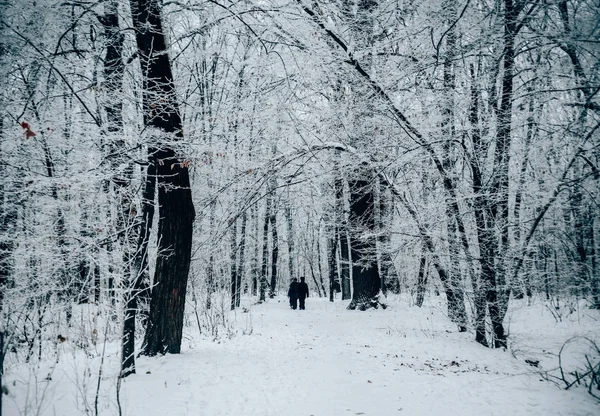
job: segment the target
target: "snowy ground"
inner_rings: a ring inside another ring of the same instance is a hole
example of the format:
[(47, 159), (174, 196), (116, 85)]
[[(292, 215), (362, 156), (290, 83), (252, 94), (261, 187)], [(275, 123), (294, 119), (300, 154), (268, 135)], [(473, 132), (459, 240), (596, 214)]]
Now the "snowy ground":
[[(475, 344), (472, 333), (458, 333), (445, 317), (441, 306), (409, 307), (406, 300), (391, 301), (389, 309), (363, 312), (345, 310), (346, 303), (309, 298), (306, 311), (290, 311), (285, 298), (277, 298), (263, 305), (252, 306), (247, 314), (240, 311), (228, 316), (233, 336), (214, 341), (198, 334), (198, 329), (191, 326), (186, 329), (183, 354), (137, 359), (137, 374), (124, 380), (119, 391), (122, 415), (207, 415), (263, 416), (272, 415), (326, 416), (365, 415), (379, 416), (394, 415), (600, 415), (600, 404), (581, 387), (565, 391), (540, 376), (539, 370), (524, 363), (525, 358), (540, 360), (543, 369), (555, 368), (558, 349), (571, 335), (586, 335), (600, 340), (599, 314), (586, 310), (573, 314), (558, 323), (541, 303), (528, 308), (518, 304), (509, 313), (512, 344), (510, 351), (490, 350)], [(10, 394), (4, 401), (4, 415), (69, 415), (94, 414), (99, 364), (102, 348), (101, 344), (87, 356), (70, 352), (67, 344), (57, 366), (50, 362), (44, 367), (33, 369), (22, 366), (9, 369), (6, 379)], [(107, 345), (97, 407), (101, 415), (118, 415), (117, 397), (118, 345)]]

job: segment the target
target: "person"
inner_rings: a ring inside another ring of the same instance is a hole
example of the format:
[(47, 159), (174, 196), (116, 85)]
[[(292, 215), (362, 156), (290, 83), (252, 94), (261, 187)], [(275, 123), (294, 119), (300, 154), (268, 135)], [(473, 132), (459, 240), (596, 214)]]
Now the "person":
[(300, 310), (305, 310), (305, 300), (309, 295), (308, 289), (308, 285), (305, 282), (305, 278), (303, 275), (301, 278), (301, 282), (298, 284), (297, 289), (297, 294), (299, 302)]
[(290, 304), (290, 307), (295, 310), (297, 308), (298, 294), (298, 283), (296, 278), (293, 278), (288, 291), (288, 295)]

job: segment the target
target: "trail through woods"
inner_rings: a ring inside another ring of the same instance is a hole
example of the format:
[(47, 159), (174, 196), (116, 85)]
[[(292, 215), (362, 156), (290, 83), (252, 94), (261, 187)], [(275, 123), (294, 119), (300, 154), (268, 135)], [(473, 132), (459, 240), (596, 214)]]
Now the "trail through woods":
[[(528, 308), (518, 304), (509, 313), (512, 345), (509, 351), (487, 349), (475, 343), (471, 333), (458, 333), (433, 299), (421, 309), (409, 306), (407, 300), (391, 300), (389, 309), (364, 312), (346, 311), (346, 302), (329, 303), (323, 299), (308, 298), (306, 311), (290, 311), (286, 298), (280, 297), (249, 307), (249, 312), (237, 311), (228, 316), (231, 337), (220, 335), (217, 342), (199, 334), (191, 319), (185, 329), (182, 354), (138, 359), (137, 374), (125, 379), (121, 386), (120, 397), (123, 415), (246, 415), (309, 415), (322, 416), (345, 415), (545, 415), (600, 415), (600, 406), (582, 387), (565, 391), (540, 377), (537, 369), (525, 363), (526, 358), (539, 360), (543, 370), (556, 366), (555, 354), (566, 339), (576, 334), (598, 337), (596, 312), (583, 309), (557, 324), (541, 303)], [(59, 361), (49, 380), (42, 379), (53, 363), (49, 362), (37, 369), (15, 368), (8, 375), (10, 397), (5, 402), (5, 415), (30, 414), (57, 415), (85, 414), (85, 406), (93, 414), (101, 345), (85, 357), (66, 341)], [(98, 412), (104, 415), (117, 415), (116, 387), (118, 368), (118, 345), (108, 344), (99, 397)], [(27, 399), (31, 408), (25, 408)]]

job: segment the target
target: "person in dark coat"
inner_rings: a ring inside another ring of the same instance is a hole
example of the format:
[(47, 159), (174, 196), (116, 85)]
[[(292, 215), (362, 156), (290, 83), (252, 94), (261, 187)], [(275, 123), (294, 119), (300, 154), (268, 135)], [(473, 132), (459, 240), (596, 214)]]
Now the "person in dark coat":
[(308, 289), (308, 285), (305, 282), (305, 277), (301, 277), (301, 282), (298, 284), (297, 289), (297, 293), (299, 302), (300, 310), (305, 310), (305, 300), (309, 295)]
[(298, 285), (299, 285), (296, 278), (293, 278), (288, 291), (288, 295), (290, 304), (290, 307), (295, 310), (297, 308), (298, 294)]

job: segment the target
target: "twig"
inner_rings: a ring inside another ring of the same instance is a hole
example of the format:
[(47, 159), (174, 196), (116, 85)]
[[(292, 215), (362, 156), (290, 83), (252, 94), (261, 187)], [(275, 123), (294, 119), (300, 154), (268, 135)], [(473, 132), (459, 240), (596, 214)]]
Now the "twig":
[(106, 343), (107, 341), (108, 325), (106, 325), (105, 330), (103, 347), (101, 361), (99, 371), (97, 387), (95, 398), (95, 406), (94, 404), (95, 411), (95, 415), (98, 416), (98, 407), (99, 393), (102, 375), (103, 366), (105, 355)]

